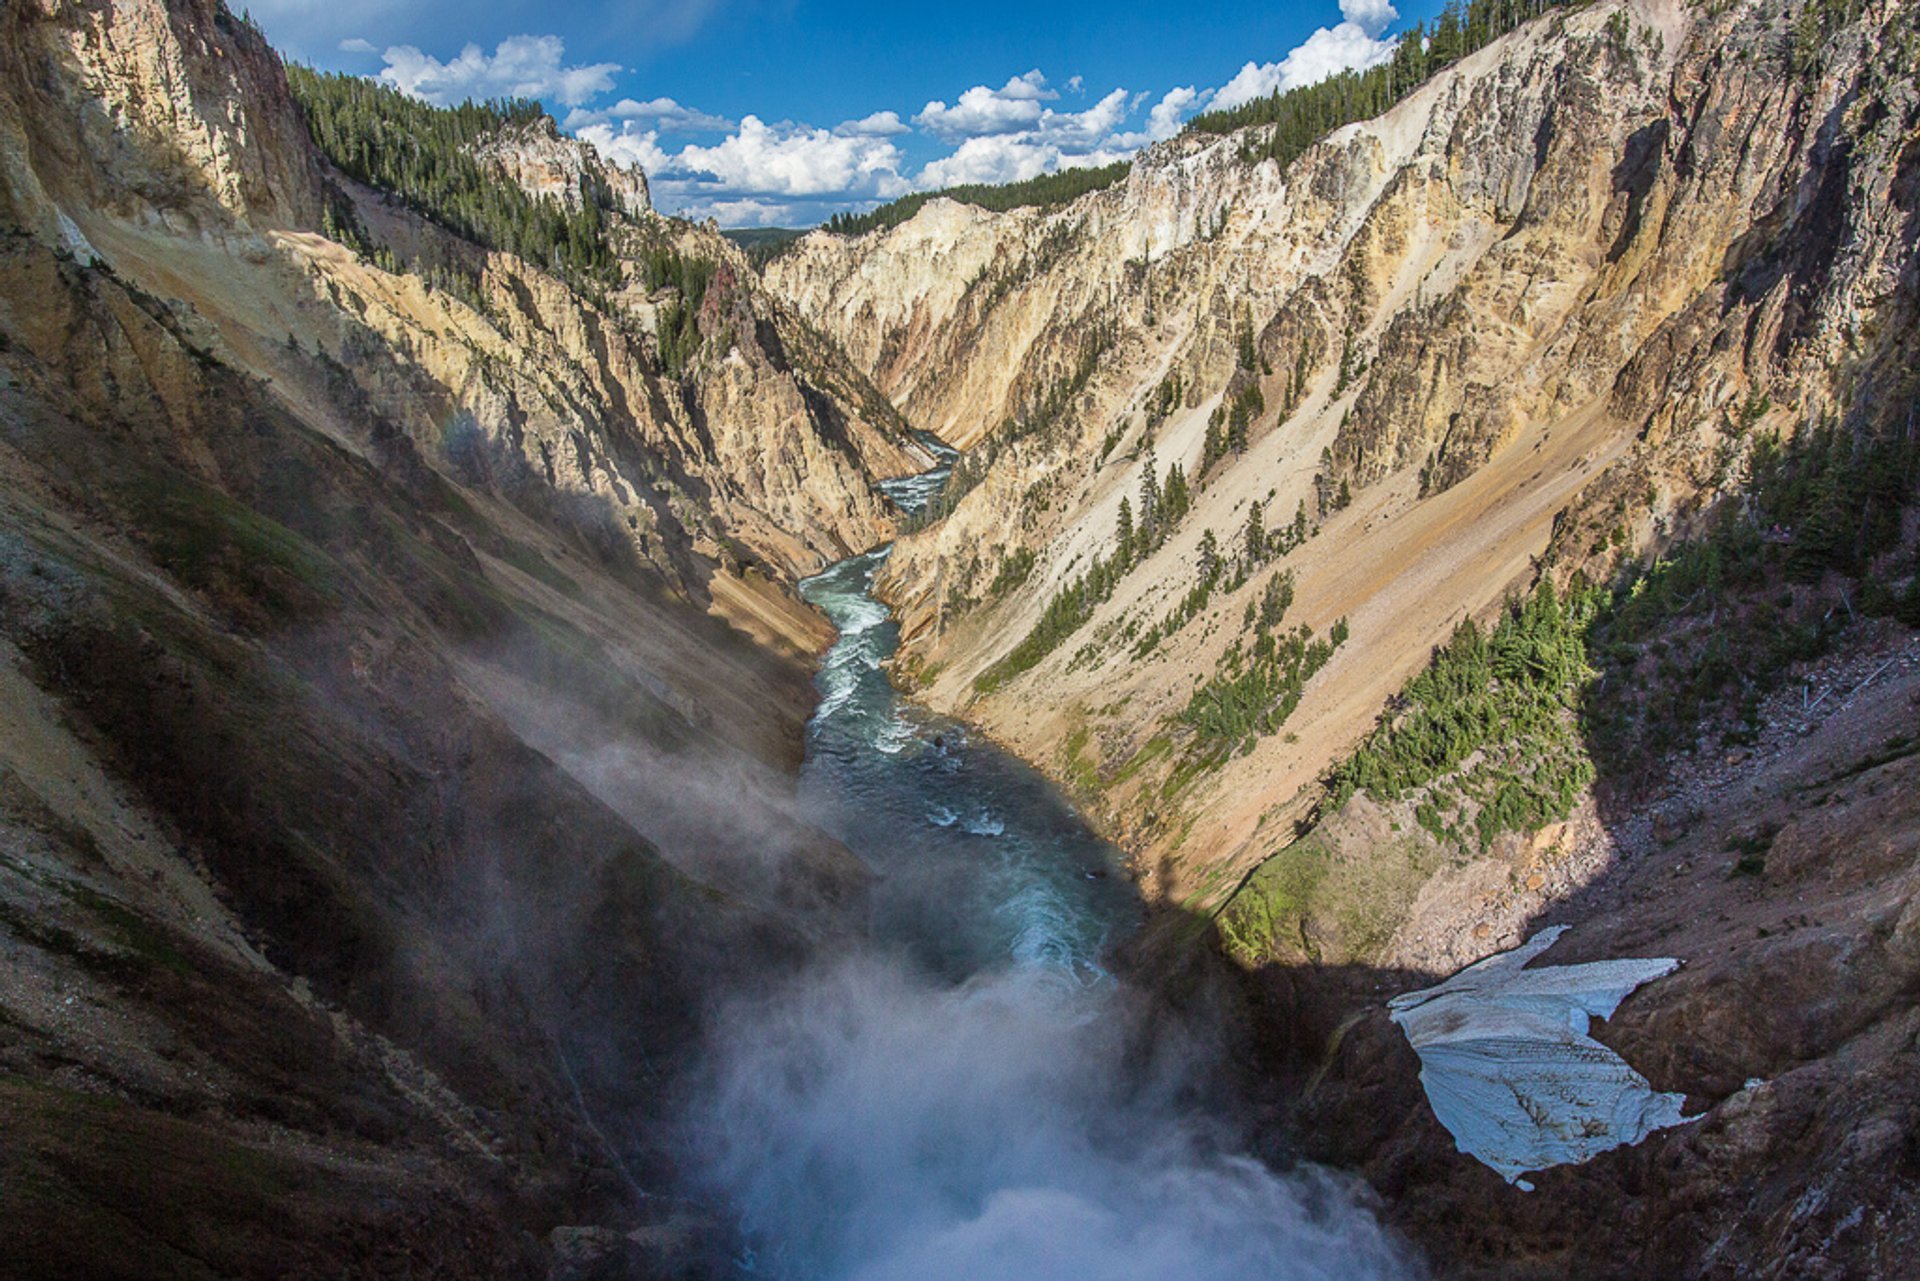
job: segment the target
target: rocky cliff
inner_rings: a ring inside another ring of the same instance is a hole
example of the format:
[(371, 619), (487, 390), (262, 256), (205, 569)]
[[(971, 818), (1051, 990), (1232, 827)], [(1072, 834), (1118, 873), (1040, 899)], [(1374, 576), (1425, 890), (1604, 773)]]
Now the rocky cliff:
[[(1242, 159), (1248, 137), (1189, 134), (1144, 154), (1126, 182), (1058, 209), (996, 214), (936, 201), (905, 225), (851, 241), (816, 233), (768, 268), (768, 284), (841, 342), (914, 421), (976, 449), (978, 482), (939, 526), (905, 540), (887, 571), (929, 699), (968, 714), (1088, 792), (1173, 895), (1228, 888), (1318, 797), (1317, 783), (1454, 624), (1529, 581), (1551, 538), (1572, 565), (1603, 572), (1621, 547), (1666, 535), (1738, 473), (1737, 409), (1765, 401), (1764, 427), (1898, 399), (1907, 351), (1884, 327), (1894, 295), (1911, 285), (1911, 222), (1898, 188), (1911, 158), (1911, 95), (1882, 56), (1913, 41), (1908, 9), (1868, 4), (1845, 23), (1839, 10), (1636, 3), (1549, 14), (1446, 69), (1379, 118), (1337, 130), (1287, 167)], [(1221, 671), (1248, 606), (1282, 573), (1295, 581), (1291, 618), (1321, 635), (1345, 617), (1352, 637), (1311, 681), (1284, 728), (1196, 777), (1168, 749), (1194, 685)], [(1191, 510), (1127, 570), (1076, 629), (1027, 672), (1002, 680), (994, 667), (1044, 620), (1047, 605), (1114, 547), (1122, 500), (1137, 523), (1149, 459), (1158, 484), (1177, 462), (1193, 488)], [(1304, 517), (1308, 538), (1282, 556), (1264, 555), (1195, 613), (1180, 609), (1215, 547), (1231, 560), (1254, 507), (1266, 532)]]
[[(1914, 820), (1909, 795), (1920, 595), (1913, 425), (1920, 400), (1920, 102), (1908, 71), (1920, 48), (1911, 4), (1684, 5), (1634, 0), (1549, 13), (1440, 72), (1380, 117), (1335, 130), (1288, 165), (1254, 160), (1263, 136), (1189, 134), (1143, 154), (1126, 182), (1063, 207), (996, 214), (939, 201), (899, 227), (851, 240), (815, 233), (767, 268), (768, 283), (842, 344), (914, 420), (969, 448), (938, 522), (901, 540), (882, 585), (906, 622), (901, 677), (1045, 766), (1120, 840), (1164, 910), (1142, 951), (1151, 970), (1212, 937), (1233, 960), (1224, 983), (1250, 1000), (1248, 1069), (1271, 1090), (1276, 1148), (1361, 1168), (1448, 1276), (1895, 1276), (1913, 1242)], [(1554, 922), (1573, 926), (1547, 961), (1673, 955), (1683, 970), (1635, 995), (1600, 1034), (1699, 1120), (1516, 1192), (1457, 1152), (1421, 1096), (1417, 1062), (1381, 1005)], [(1477, 703), (1448, 683), (1484, 660), (1474, 691), (1514, 692), (1571, 636), (1573, 668), (1535, 704)]]
[(571, 208), (581, 207), (586, 191), (596, 187), (610, 195), (614, 209), (632, 219), (652, 211), (646, 175), (640, 168), (602, 160), (592, 147), (575, 139), (561, 136), (552, 117), (543, 116), (530, 124), (505, 130), (476, 150), (476, 156), (536, 199), (551, 199)]
[[(830, 345), (770, 298), (719, 236), (650, 214), (635, 176), (614, 212), (615, 283), (593, 291), (462, 237), (333, 169), (315, 147), (278, 57), (218, 2), (48, 3), (0, 12), (0, 747), (0, 1261), (4, 1276), (535, 1275), (583, 1256), (694, 1271), (726, 1227), (662, 1197), (671, 1088), (713, 1000), (856, 928), (865, 880), (859, 863), (795, 814), (791, 781), (812, 696), (805, 659), (827, 630), (791, 593), (792, 577), (892, 530), (873, 478), (920, 465), (892, 410)], [(537, 132), (484, 153), (541, 193), (593, 158)], [(665, 252), (711, 264), (699, 309), (673, 284), (649, 288), (640, 263)], [(679, 308), (671, 360), (656, 316)]]
[[(746, 569), (782, 582), (887, 535), (891, 518), (871, 479), (916, 468), (923, 458), (864, 380), (762, 290), (738, 253), (717, 235), (649, 213), (642, 178), (604, 165), (583, 145), (554, 137), (550, 119), (518, 127), (478, 148), (478, 158), (544, 198), (579, 197), (584, 179), (611, 193), (614, 253), (638, 258), (664, 246), (712, 265), (712, 284), (696, 319), (701, 341), (689, 364), (668, 370), (655, 341), (657, 315), (676, 295), (649, 289), (631, 260), (610, 294), (597, 300), (510, 254), (486, 251), (333, 171), (313, 148), (274, 51), (220, 6), (16, 6), (7, 17), (8, 118), (7, 179), (12, 221), (186, 307), (220, 357), (272, 380), (281, 395), (352, 448), (365, 450), (375, 418), (407, 433), (433, 465), (570, 529), (581, 545), (631, 548), (703, 601), (754, 595), (737, 584)], [(329, 219), (362, 228), (357, 253), (318, 234)], [(713, 561), (728, 581), (711, 586)]]

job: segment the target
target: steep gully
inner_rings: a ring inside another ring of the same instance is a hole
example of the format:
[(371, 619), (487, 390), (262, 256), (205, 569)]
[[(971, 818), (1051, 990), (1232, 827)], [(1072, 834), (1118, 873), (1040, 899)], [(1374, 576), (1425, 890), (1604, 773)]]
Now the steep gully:
[[(821, 701), (811, 722), (800, 794), (812, 817), (876, 870), (871, 934), (863, 949), (818, 960), (795, 982), (723, 1016), (688, 1144), (707, 1191), (738, 1210), (746, 1272), (809, 1277), (1390, 1277), (1416, 1274), (1417, 1264), (1362, 1205), (1357, 1183), (1311, 1166), (1280, 1174), (1237, 1151), (1222, 1107), (1207, 1108), (1193, 1086), (1206, 1071), (1206, 1048), (1153, 1026), (1140, 994), (1106, 968), (1110, 949), (1138, 929), (1142, 913), (1115, 856), (1036, 770), (896, 692), (883, 666), (898, 644), (899, 626), (871, 591), (889, 545), (840, 561), (801, 586), (840, 632), (816, 679)], [(952, 454), (936, 470), (887, 485), (891, 497), (912, 511), (936, 492)]]

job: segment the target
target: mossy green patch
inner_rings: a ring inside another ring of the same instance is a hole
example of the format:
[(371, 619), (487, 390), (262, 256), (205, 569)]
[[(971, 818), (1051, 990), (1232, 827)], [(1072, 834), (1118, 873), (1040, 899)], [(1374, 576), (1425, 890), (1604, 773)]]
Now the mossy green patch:
[(1091, 758), (1085, 753), (1093, 735), (1091, 727), (1082, 722), (1066, 738), (1062, 747), (1063, 772), (1070, 787), (1082, 796), (1090, 796), (1102, 790), (1097, 749)]
[(1141, 749), (1125, 762), (1112, 780), (1112, 785), (1116, 787), (1123, 785), (1137, 775), (1149, 764), (1169, 752), (1173, 745), (1171, 735), (1162, 731), (1148, 739)]
[(124, 905), (86, 886), (62, 886), (68, 897), (103, 923), (118, 942), (145, 963), (162, 967), (182, 976), (193, 969), (187, 957), (167, 939), (166, 935), (147, 920)]
[(129, 504), (149, 534), (154, 560), (184, 585), (203, 591), (240, 593), (283, 620), (301, 617), (336, 597), (342, 576), (338, 562), (304, 536), (213, 489), (179, 474), (149, 475), (129, 489)]
[(1218, 916), (1219, 931), (1230, 953), (1249, 966), (1271, 961), (1335, 964), (1376, 961), (1406, 918), (1420, 889), (1442, 861), (1433, 844), (1413, 834), (1370, 848), (1358, 856), (1348, 855), (1325, 836), (1317, 832), (1275, 853), (1249, 876)]

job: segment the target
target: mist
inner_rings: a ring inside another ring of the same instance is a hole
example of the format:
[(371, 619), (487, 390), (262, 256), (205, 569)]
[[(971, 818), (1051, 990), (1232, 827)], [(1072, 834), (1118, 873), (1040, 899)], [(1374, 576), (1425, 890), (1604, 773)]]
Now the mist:
[(1246, 1155), (1235, 1100), (1208, 1096), (1216, 1048), (1107, 970), (1110, 951), (1139, 926), (1144, 909), (1118, 857), (1042, 774), (952, 722), (902, 700), (884, 672), (898, 632), (870, 585), (884, 552), (853, 558), (803, 585), (842, 633), (816, 676), (820, 697), (797, 790), (644, 699), (590, 705), (526, 686), (510, 661), (472, 664), (468, 680), (526, 738), (686, 872), (790, 924), (813, 923), (806, 959), (791, 976), (716, 954), (698, 969), (706, 1003), (697, 1047), (656, 1075), (625, 1041), (600, 1046), (572, 1030), (567, 1049), (602, 1087), (632, 1074), (634, 1097), (580, 1110), (623, 1172), (619, 1151), (660, 1122), (666, 1184), (628, 1187), (717, 1215), (739, 1274), (817, 1281), (1131, 1281), (1135, 1279), (1355, 1281), (1419, 1276), (1418, 1264), (1375, 1220), (1364, 1183), (1311, 1165), (1279, 1172)]
[(1183, 1106), (1186, 1053), (1139, 1062), (1136, 1003), (1115, 979), (1080, 980), (1047, 968), (1014, 968), (949, 986), (924, 975), (905, 957), (870, 952), (821, 964), (776, 994), (736, 1003), (717, 1019), (687, 1138), (687, 1158), (706, 1196), (735, 1208), (747, 1249), (740, 1266), (752, 1274), (840, 1281), (984, 1281), (1279, 1278), (1307, 1281), (1416, 1277), (1418, 1268), (1367, 1211), (1358, 1181), (1308, 1166), (1283, 1175), (1225, 1149), (1204, 1116)]

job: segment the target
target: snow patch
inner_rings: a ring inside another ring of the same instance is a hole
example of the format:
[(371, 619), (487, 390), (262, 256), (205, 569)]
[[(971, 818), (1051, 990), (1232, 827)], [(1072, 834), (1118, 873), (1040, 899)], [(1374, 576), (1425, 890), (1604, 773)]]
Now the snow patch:
[(1612, 1148), (1635, 1144), (1656, 1130), (1681, 1123), (1684, 1095), (1659, 1093), (1618, 1055), (1587, 1035), (1591, 1017), (1607, 1018), (1638, 986), (1676, 971), (1678, 959), (1635, 959), (1524, 969), (1566, 931), (1561, 925), (1536, 934), (1519, 948), (1476, 962), (1440, 985), (1394, 997), (1387, 1006), (1422, 1061), (1421, 1081), (1438, 1121), (1454, 1136), (1458, 1147), (1524, 1190), (1532, 1190), (1521, 1174), (1562, 1164), (1580, 1163)]

